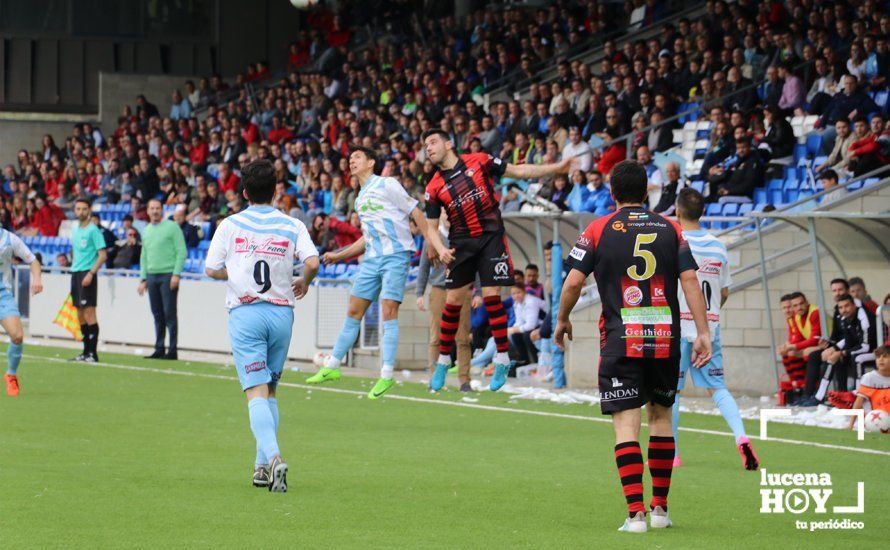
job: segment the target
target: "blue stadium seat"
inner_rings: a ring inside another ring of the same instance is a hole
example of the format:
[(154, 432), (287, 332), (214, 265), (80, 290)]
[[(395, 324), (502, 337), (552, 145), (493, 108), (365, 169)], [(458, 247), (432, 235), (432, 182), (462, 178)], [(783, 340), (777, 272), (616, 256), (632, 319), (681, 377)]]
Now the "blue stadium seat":
[(755, 203), (764, 204), (768, 203), (768, 194), (766, 188), (761, 187), (755, 189), (753, 199)]
[(210, 241), (200, 241), (198, 244), (198, 249), (206, 253), (206, 252), (209, 248), (210, 244)]
[(854, 182), (847, 186), (848, 191), (856, 191), (862, 188), (865, 184), (864, 180), (859, 180)]
[(739, 206), (739, 210), (737, 214), (739, 216), (746, 216), (750, 214), (754, 208), (754, 203), (744, 203)]
[(722, 215), (722, 209), (723, 205), (716, 203), (712, 203), (707, 206), (705, 216), (718, 216)]
[(801, 144), (796, 144), (793, 151), (794, 161), (796, 163), (800, 162), (801, 160), (806, 158), (808, 149), (807, 150), (807, 145)]
[(703, 193), (704, 192), (705, 182), (700, 180), (695, 180), (690, 183), (690, 187), (701, 193)]
[(783, 190), (770, 190), (768, 194), (770, 203), (778, 207), (779, 204), (784, 204)]
[(874, 94), (873, 98), (875, 103), (880, 107), (882, 111), (886, 112), (888, 105), (888, 96), (890, 96), (890, 92), (887, 90), (881, 90)]
[(739, 204), (737, 203), (728, 203), (723, 205), (722, 216), (735, 216), (738, 214)]
[(812, 133), (808, 135), (806, 143), (807, 157), (815, 157), (819, 154), (821, 150), (822, 140), (822, 134), (812, 134)]
[(770, 191), (780, 190), (784, 188), (784, 180), (780, 179), (772, 179), (768, 182), (767, 189)]
[(880, 178), (876, 177), (872, 177), (874, 178), (869, 178), (865, 180), (863, 185), (866, 186), (874, 185), (880, 181)]

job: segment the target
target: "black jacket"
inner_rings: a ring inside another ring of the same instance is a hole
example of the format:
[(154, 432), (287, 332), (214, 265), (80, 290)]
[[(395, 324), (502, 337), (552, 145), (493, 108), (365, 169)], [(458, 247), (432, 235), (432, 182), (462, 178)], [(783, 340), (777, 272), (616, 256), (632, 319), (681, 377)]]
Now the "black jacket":
[(718, 184), (729, 192), (729, 195), (753, 197), (754, 189), (764, 184), (764, 167), (754, 154), (749, 154), (745, 159), (738, 161), (734, 168), (726, 171), (722, 174), (710, 177), (710, 182)]
[(792, 155), (794, 146), (796, 142), (792, 127), (788, 121), (783, 117), (777, 117), (764, 137), (763, 141), (769, 145), (772, 152), (771, 157), (775, 159)]

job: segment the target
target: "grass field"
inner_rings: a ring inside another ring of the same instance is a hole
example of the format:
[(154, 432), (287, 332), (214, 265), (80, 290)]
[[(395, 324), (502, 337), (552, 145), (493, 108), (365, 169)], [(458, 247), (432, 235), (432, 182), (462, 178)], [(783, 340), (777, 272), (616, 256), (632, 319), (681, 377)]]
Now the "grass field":
[[(681, 436), (679, 444), (685, 466), (675, 471), (669, 502), (675, 528), (636, 536), (615, 532), (626, 514), (613, 459), (612, 431), (595, 406), (510, 401), (509, 394), (477, 394), (478, 402), (464, 402), (455, 390), (433, 397), (419, 384), (406, 383), (393, 389), (394, 396), (375, 402), (362, 397), (372, 382), (354, 377), (320, 389), (302, 386), (306, 374), (287, 372), (278, 394), (282, 418), (279, 439), (290, 469), (288, 494), (273, 494), (249, 486), (254, 450), (244, 402), (232, 367), (192, 362), (167, 363), (105, 353), (101, 365), (74, 365), (63, 362), (73, 351), (27, 345), (21, 370), (22, 396), (0, 400), (0, 547), (148, 547), (437, 548), (572, 548), (652, 546), (666, 548), (775, 548), (777, 544), (833, 548), (878, 547), (885, 538), (887, 497), (890, 492), (890, 437), (870, 434), (861, 443), (849, 432), (771, 423), (769, 436), (803, 442), (754, 441), (764, 466), (770, 472), (829, 472), (834, 485), (830, 505), (854, 505), (856, 481), (866, 481), (865, 515), (760, 514), (759, 473), (745, 472), (721, 417), (685, 414)], [(818, 520), (844, 516), (866, 523), (863, 531), (797, 531), (794, 520)], [(750, 422), (748, 432), (757, 435), (759, 427)], [(646, 473), (647, 501), (651, 485)]]

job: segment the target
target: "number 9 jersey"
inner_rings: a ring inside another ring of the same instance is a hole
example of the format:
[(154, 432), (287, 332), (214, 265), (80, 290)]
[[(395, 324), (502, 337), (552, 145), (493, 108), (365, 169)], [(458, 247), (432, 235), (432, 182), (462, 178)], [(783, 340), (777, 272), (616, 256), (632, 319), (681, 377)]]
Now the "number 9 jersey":
[(294, 259), (305, 262), (310, 257), (319, 255), (304, 224), (299, 220), (289, 217), (268, 205), (256, 205), (223, 220), (217, 228), (209, 248), (205, 264), (210, 269), (226, 269), (228, 273), (226, 307), (232, 309), (242, 305), (263, 301), (273, 304), (293, 307), (296, 302), (292, 287)]
[(679, 274), (687, 270), (696, 270), (697, 266), (678, 224), (640, 207), (629, 206), (593, 221), (580, 236), (569, 255), (568, 265), (586, 275), (594, 273), (602, 306), (602, 315), (600, 321), (601, 357), (670, 358), (679, 356), (680, 312), (677, 298)]

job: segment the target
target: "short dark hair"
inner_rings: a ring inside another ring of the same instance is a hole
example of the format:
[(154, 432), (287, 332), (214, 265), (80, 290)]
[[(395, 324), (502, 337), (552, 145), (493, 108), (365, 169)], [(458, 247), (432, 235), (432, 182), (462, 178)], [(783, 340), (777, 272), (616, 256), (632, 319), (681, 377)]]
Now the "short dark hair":
[(875, 349), (874, 354), (877, 357), (885, 356), (886, 355), (890, 355), (890, 344), (885, 344)]
[(379, 157), (375, 151), (371, 148), (362, 146), (355, 145), (350, 147), (350, 155), (353, 153), (358, 152), (362, 153), (367, 159), (374, 162), (374, 166), (373, 170), (376, 174), (380, 167)]
[(834, 285), (835, 284), (842, 284), (847, 289), (849, 289), (849, 283), (846, 279), (840, 278), (835, 278), (830, 281), (830, 286)]
[(804, 294), (800, 291), (796, 291), (789, 294), (789, 299), (793, 300), (794, 299), (801, 298), (805, 298)]
[(702, 194), (695, 189), (688, 187), (681, 190), (677, 198), (677, 206), (682, 212), (683, 217), (692, 221), (696, 221), (703, 216), (705, 200)]
[(423, 132), (421, 136), (421, 141), (424, 142), (429, 137), (433, 135), (439, 135), (443, 139), (447, 141), (451, 141), (451, 136), (446, 132), (440, 128), (431, 128)]
[(523, 284), (518, 284), (518, 283), (513, 285), (513, 288), (519, 289), (523, 291), (523, 292), (527, 292), (526, 286)]
[(648, 180), (647, 174), (645, 169), (639, 162), (632, 160), (625, 160), (616, 164), (612, 169), (610, 173), (610, 178), (612, 194), (616, 202), (621, 203), (642, 203), (646, 196)]
[(87, 205), (90, 209), (92, 206), (92, 204), (90, 200), (85, 197), (81, 196), (77, 198), (76, 197), (75, 204), (79, 203), (83, 203)]
[(159, 199), (155, 197), (153, 197), (149, 199), (146, 204), (150, 204), (151, 202), (155, 202), (159, 203), (162, 207), (163, 209), (163, 202)]
[(829, 180), (838, 181), (838, 174), (833, 170), (829, 169), (820, 174), (818, 180)]
[(533, 263), (529, 263), (526, 267), (525, 269), (528, 270), (532, 269), (536, 271), (540, 270), (539, 269), (537, 265)]
[(792, 300), (791, 299), (792, 294), (790, 292), (789, 294), (785, 294), (780, 297), (780, 302), (784, 302)]
[(269, 160), (261, 159), (250, 162), (241, 168), (242, 184), (244, 189), (250, 202), (261, 204), (270, 202), (274, 196), (276, 184), (276, 178), (274, 166)]
[(856, 276), (849, 279), (848, 282), (849, 286), (858, 285), (863, 286), (861, 287), (865, 288), (865, 284), (863, 279), (860, 277)]
[(855, 301), (852, 295), (846, 293), (842, 295), (837, 299), (837, 303), (839, 303), (843, 301), (849, 301), (854, 303), (855, 305)]

